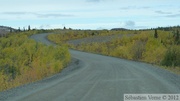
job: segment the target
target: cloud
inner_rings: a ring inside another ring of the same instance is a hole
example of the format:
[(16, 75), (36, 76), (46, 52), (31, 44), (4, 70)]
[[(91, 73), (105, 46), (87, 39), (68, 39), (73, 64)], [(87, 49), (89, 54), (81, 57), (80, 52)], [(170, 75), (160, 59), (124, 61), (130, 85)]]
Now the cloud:
[(55, 18), (62, 17), (72, 17), (74, 15), (64, 14), (59, 14), (53, 13), (55, 14), (51, 13), (53, 14), (34, 14), (38, 17), (45, 18), (51, 17)]
[(172, 12), (168, 12), (160, 11), (155, 11), (155, 13), (162, 14), (172, 14)]
[(143, 9), (148, 9), (152, 7), (145, 6), (143, 7), (139, 7)]
[(51, 25), (47, 24), (48, 25), (43, 25), (39, 26), (39, 29), (47, 29), (51, 28)]
[(135, 8), (135, 6), (128, 6), (126, 7), (122, 7), (119, 9), (126, 10)]
[(171, 17), (172, 18), (176, 17), (180, 17), (180, 14), (173, 14), (165, 16), (167, 17)]
[(115, 0), (86, 0), (86, 2), (94, 2), (95, 3), (104, 1), (108, 2), (106, 1), (111, 1), (111, 2)]
[(11, 15), (22, 15), (20, 16), (29, 15), (33, 15), (39, 18), (46, 18), (53, 17), (51, 18), (65, 17), (70, 17), (75, 15), (66, 14), (54, 13), (43, 13), (45, 14), (41, 13), (27, 12), (4, 12), (0, 14)]
[(152, 7), (144, 6), (140, 7), (134, 6), (125, 6), (127, 7), (122, 7), (119, 9), (124, 10), (137, 9), (148, 9)]
[(148, 28), (148, 26), (144, 26), (140, 25), (142, 26), (137, 25), (135, 21), (134, 21), (128, 20), (130, 21), (121, 22), (120, 25), (121, 28), (134, 29), (144, 29)]
[(133, 21), (126, 21), (125, 24), (126, 27), (130, 27), (131, 29), (131, 27), (135, 27), (135, 22)]
[(1, 14), (12, 15), (23, 15), (28, 13), (26, 12), (4, 12)]
[(158, 11), (155, 11), (155, 13), (166, 15), (163, 17), (167, 17), (171, 18), (180, 17), (180, 13), (176, 14), (174, 14), (171, 12)]
[(102, 0), (85, 0), (88, 2), (100, 2)]

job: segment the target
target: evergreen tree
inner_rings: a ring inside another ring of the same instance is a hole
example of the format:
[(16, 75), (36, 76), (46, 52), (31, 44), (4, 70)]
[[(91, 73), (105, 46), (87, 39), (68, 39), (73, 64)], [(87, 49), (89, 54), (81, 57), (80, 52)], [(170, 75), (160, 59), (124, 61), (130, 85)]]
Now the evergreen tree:
[(10, 28), (10, 33), (12, 33), (12, 28)]
[(19, 33), (21, 30), (19, 26), (18, 31)]
[(28, 29), (29, 32), (31, 29), (29, 24)]
[(25, 33), (25, 27), (23, 27), (24, 31)]
[(65, 25), (63, 29), (66, 30), (66, 29)]
[(155, 28), (154, 38), (158, 38), (157, 28), (156, 30)]
[(178, 29), (175, 36), (175, 40), (176, 44), (179, 44), (179, 33)]

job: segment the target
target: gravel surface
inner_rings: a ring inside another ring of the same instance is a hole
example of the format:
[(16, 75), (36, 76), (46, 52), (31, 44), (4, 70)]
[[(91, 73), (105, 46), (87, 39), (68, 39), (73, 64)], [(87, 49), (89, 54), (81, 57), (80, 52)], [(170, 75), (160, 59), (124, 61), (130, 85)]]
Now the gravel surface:
[[(73, 57), (73, 61), (70, 66), (60, 73), (54, 76), (48, 78), (44, 80), (29, 84), (10, 90), (0, 93), (0, 100), (3, 101), (123, 101), (123, 94), (135, 94), (137, 93), (142, 94), (175, 94), (173, 93), (180, 94), (180, 75), (177, 75), (165, 70), (146, 63), (138, 62), (122, 59), (111, 57), (95, 54), (83, 52), (72, 50), (70, 50), (72, 57)], [(46, 40), (47, 34), (38, 34), (40, 35), (35, 35), (31, 37), (38, 41), (43, 41), (41, 42), (48, 44), (52, 43)]]
[(133, 34), (117, 34), (117, 35), (103, 36), (98, 36), (86, 38), (71, 40), (67, 42), (70, 44), (77, 45), (83, 43), (87, 43), (100, 42), (107, 42), (112, 40), (113, 39), (118, 38), (122, 38), (123, 36), (127, 36), (127, 37), (135, 35)]

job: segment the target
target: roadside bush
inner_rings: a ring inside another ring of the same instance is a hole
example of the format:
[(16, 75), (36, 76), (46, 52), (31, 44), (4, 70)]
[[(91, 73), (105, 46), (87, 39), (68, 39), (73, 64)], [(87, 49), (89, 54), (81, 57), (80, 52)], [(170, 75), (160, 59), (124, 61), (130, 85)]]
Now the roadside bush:
[(156, 64), (160, 64), (164, 57), (166, 50), (165, 46), (158, 40), (153, 38), (149, 38), (149, 39), (146, 44), (145, 51), (143, 53), (143, 61)]
[(117, 46), (117, 47), (111, 50), (110, 55), (111, 56), (123, 58), (132, 59), (132, 57), (129, 50), (128, 50), (127, 46)]
[(134, 42), (133, 46), (131, 47), (131, 51), (130, 49), (132, 56), (133, 54), (132, 59), (135, 60), (141, 60), (144, 52), (145, 52), (145, 47), (146, 43), (141, 41), (138, 41)]
[(175, 67), (176, 66), (180, 66), (180, 48), (177, 44), (176, 46), (173, 46), (168, 49), (162, 62), (162, 65), (167, 66)]
[(67, 65), (70, 60), (70, 55), (67, 47), (62, 46), (58, 46), (54, 47), (55, 46), (49, 46), (39, 43), (38, 43), (33, 40), (28, 39), (27, 35), (25, 34), (17, 34), (15, 35), (11, 35), (6, 38), (0, 38), (0, 91), (1, 91), (27, 83), (36, 81), (59, 72)]

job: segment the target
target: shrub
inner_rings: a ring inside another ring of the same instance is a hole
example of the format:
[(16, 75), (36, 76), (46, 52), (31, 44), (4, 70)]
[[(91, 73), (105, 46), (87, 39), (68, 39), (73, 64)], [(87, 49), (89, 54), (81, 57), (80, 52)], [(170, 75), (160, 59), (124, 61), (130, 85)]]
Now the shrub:
[(160, 63), (164, 57), (164, 56), (166, 49), (160, 41), (156, 39), (151, 38), (147, 41), (145, 50), (143, 54), (143, 61), (151, 63), (160, 64)]
[(27, 35), (23, 34), (18, 34), (16, 35), (11, 35), (7, 38), (0, 38), (0, 50), (1, 48), (0, 55), (0, 91), (8, 89), (14, 87), (31, 82), (33, 82), (39, 80), (43, 78), (59, 72), (67, 65), (70, 60), (70, 55), (67, 47), (62, 46), (58, 46), (54, 47), (55, 46), (49, 46), (39, 43), (38, 43), (33, 40), (28, 39)]
[(133, 46), (131, 48), (131, 52), (133, 56), (132, 58), (135, 60), (141, 60), (142, 58), (142, 56), (145, 50), (145, 45), (146, 43), (141, 41), (137, 41), (135, 42), (134, 42)]
[(155, 28), (154, 38), (158, 38), (157, 28), (156, 30)]
[(162, 62), (162, 65), (166, 66), (170, 66), (175, 67), (176, 66), (180, 66), (180, 47), (178, 46), (173, 46), (168, 49)]

